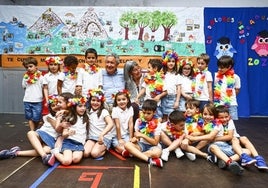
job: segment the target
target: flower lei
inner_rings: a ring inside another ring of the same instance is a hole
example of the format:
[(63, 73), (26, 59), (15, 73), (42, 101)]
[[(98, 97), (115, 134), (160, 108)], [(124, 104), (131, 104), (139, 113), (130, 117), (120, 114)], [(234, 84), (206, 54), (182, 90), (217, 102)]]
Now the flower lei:
[(129, 97), (131, 96), (128, 90), (126, 89), (122, 89), (124, 90), (119, 90), (119, 91), (113, 94), (112, 93), (112, 98), (115, 99), (115, 96), (120, 93), (120, 94), (124, 94)]
[[(195, 69), (194, 74), (192, 81), (192, 84), (191, 85), (192, 91), (194, 98), (198, 98), (201, 94), (203, 91), (205, 79), (205, 75), (207, 74), (205, 74), (207, 70), (207, 68), (203, 71), (196, 71)], [(196, 76), (199, 74), (201, 74), (200, 81), (198, 87), (196, 92)]]
[(98, 72), (99, 70), (99, 68), (95, 65), (94, 64), (92, 65), (84, 64), (84, 69), (90, 74), (94, 74)]
[(184, 134), (184, 130), (181, 130), (179, 131), (173, 126), (172, 125), (169, 121), (167, 122), (166, 131), (167, 135), (174, 139), (174, 140), (177, 139)]
[(36, 72), (32, 74), (33, 73), (28, 72), (28, 71), (24, 74), (23, 79), (25, 79), (28, 84), (35, 84), (38, 80), (42, 74), (41, 71), (37, 70)]
[[(235, 70), (231, 69), (224, 74), (220, 74), (218, 71), (217, 76), (215, 81), (214, 92), (214, 102), (216, 106), (220, 105), (220, 102), (223, 101), (225, 106), (230, 106), (231, 100), (231, 96), (233, 95), (233, 91), (232, 91), (234, 87), (235, 82), (234, 75), (234, 71)], [(223, 99), (222, 94), (222, 89), (223, 79), (225, 75), (226, 77), (226, 81), (227, 85), (225, 93), (226, 93), (226, 95)]]
[(157, 72), (155, 73), (149, 72), (144, 79), (144, 81), (149, 87), (148, 86), (151, 96), (155, 96), (161, 94), (163, 90), (164, 83), (163, 82), (164, 76), (163, 72), (159, 71), (161, 72)]
[(50, 56), (52, 57), (47, 57), (45, 60), (45, 62), (48, 66), (50, 63), (54, 63), (59, 65), (63, 63), (62, 59), (58, 56)]
[(54, 94), (50, 95), (48, 97), (48, 104), (57, 104), (58, 102), (58, 95)]
[(71, 80), (75, 80), (77, 77), (77, 72), (75, 71), (76, 72), (71, 72), (65, 65), (63, 68), (63, 72), (65, 75), (65, 77), (67, 77), (71, 79)]
[(167, 65), (167, 61), (168, 63), (170, 59), (175, 59), (176, 63), (177, 62), (179, 57), (178, 58), (178, 54), (174, 51), (172, 50), (168, 50), (164, 53), (163, 53), (162, 57), (163, 61), (162, 60), (162, 65)]
[(189, 66), (193, 67), (193, 62), (188, 59), (182, 59), (179, 64), (181, 68), (182, 67), (186, 65), (191, 65)]
[(158, 119), (154, 116), (152, 120), (148, 122), (145, 120), (144, 115), (141, 111), (140, 113), (140, 117), (138, 121), (139, 121), (139, 127), (138, 125), (139, 132), (143, 133), (144, 134), (149, 137), (153, 137), (154, 135), (155, 129), (157, 128), (158, 124)]
[[(203, 129), (204, 121), (202, 117), (201, 113), (199, 113), (193, 116), (190, 116), (186, 117), (185, 125), (189, 135), (194, 132), (201, 132)], [(193, 126), (194, 123), (197, 123), (196, 127)]]
[(85, 105), (87, 101), (87, 98), (85, 97), (81, 97), (77, 98), (76, 97), (68, 99), (67, 107), (68, 106), (69, 107), (79, 105), (83, 104), (81, 105)]
[(222, 123), (217, 119), (213, 120), (212, 122), (206, 123), (205, 122), (203, 130), (206, 134), (211, 132), (214, 128), (215, 127), (220, 125)]
[(105, 102), (106, 99), (105, 98), (103, 90), (99, 89), (101, 88), (95, 88), (97, 89), (92, 89), (88, 90), (88, 96), (91, 97), (96, 97), (99, 101), (104, 102)]

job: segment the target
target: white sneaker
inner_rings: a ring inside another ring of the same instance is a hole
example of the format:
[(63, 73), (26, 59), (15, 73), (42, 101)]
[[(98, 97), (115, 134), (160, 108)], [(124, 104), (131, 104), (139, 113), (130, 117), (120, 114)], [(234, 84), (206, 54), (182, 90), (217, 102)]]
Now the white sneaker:
[(174, 151), (176, 155), (177, 158), (182, 158), (180, 157), (184, 156), (184, 154), (180, 148), (176, 148), (178, 149), (174, 149), (176, 150)]
[(163, 159), (161, 160), (168, 161), (169, 153), (170, 153), (168, 149), (164, 149), (162, 150), (161, 159)]
[(187, 158), (191, 161), (195, 161), (196, 157), (196, 155), (192, 153), (188, 152), (185, 152)]

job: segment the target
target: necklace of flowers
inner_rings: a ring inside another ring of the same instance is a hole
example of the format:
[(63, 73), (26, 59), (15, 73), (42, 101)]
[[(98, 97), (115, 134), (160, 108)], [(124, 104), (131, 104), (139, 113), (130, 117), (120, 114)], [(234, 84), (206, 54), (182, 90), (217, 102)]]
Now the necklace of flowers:
[[(231, 100), (231, 98), (233, 94), (233, 90), (235, 82), (234, 75), (234, 70), (232, 69), (229, 70), (224, 73), (226, 74), (220, 74), (222, 73), (218, 72), (216, 77), (214, 89), (214, 103), (216, 106), (220, 105), (220, 102), (223, 101), (225, 106), (230, 106)], [(226, 93), (226, 95), (223, 99), (222, 94), (222, 87), (224, 75), (226, 77), (226, 81), (227, 85), (225, 93)]]
[(25, 79), (28, 84), (35, 84), (38, 80), (42, 74), (41, 71), (37, 70), (36, 72), (32, 73), (28, 72), (28, 71), (24, 74), (23, 78)]
[(63, 68), (63, 72), (65, 75), (65, 77), (67, 77), (71, 79), (71, 80), (75, 80), (77, 77), (77, 72), (75, 71), (76, 72), (71, 72), (65, 65)]
[(222, 123), (217, 119), (216, 119), (212, 121), (204, 124), (203, 131), (207, 134), (211, 132), (214, 128), (215, 127), (220, 125)]
[(92, 65), (85, 64), (85, 65), (84, 69), (90, 74), (94, 74), (98, 72), (99, 68), (95, 65), (94, 64)]
[[(206, 67), (206, 69), (202, 71), (196, 70), (194, 71), (194, 75), (192, 81), (191, 87), (194, 98), (198, 98), (201, 94), (203, 92), (205, 77), (207, 69)], [(196, 76), (199, 74), (201, 74), (200, 81), (198, 87), (196, 92)]]
[[(204, 121), (202, 117), (201, 113), (199, 113), (193, 116), (186, 116), (186, 118), (185, 125), (189, 135), (194, 132), (196, 132), (195, 128), (196, 129), (200, 132), (203, 130)], [(196, 127), (193, 127), (194, 122), (195, 123), (197, 123)]]
[(150, 92), (152, 96), (155, 96), (161, 94), (163, 90), (163, 88), (164, 82), (163, 84), (164, 75), (162, 71), (154, 73), (153, 72), (149, 72), (144, 79), (144, 82), (150, 87), (148, 87)]
[(173, 123), (172, 125), (169, 121), (167, 122), (166, 131), (167, 135), (174, 139), (177, 139), (184, 134), (184, 130), (182, 130), (178, 131), (173, 125)]
[(138, 129), (140, 130), (138, 131), (149, 137), (154, 137), (154, 133), (156, 128), (157, 128), (158, 124), (158, 119), (154, 116), (152, 120), (148, 122), (145, 120), (144, 115), (141, 111), (140, 113), (139, 124)]

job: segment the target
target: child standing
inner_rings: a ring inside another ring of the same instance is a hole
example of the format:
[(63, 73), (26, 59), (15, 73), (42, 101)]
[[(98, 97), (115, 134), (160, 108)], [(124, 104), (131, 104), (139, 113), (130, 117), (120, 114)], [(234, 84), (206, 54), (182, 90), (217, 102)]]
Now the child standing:
[(180, 111), (175, 110), (169, 114), (168, 121), (162, 124), (161, 141), (166, 147), (166, 148), (162, 150), (161, 160), (168, 161), (168, 158), (171, 151), (175, 152), (177, 158), (181, 158), (184, 154), (180, 149), (180, 145), (185, 135), (184, 131), (185, 123), (186, 118), (185, 118), (184, 114)]
[(69, 55), (64, 58), (64, 62), (63, 72), (61, 72), (58, 78), (57, 84), (57, 88), (58, 94), (64, 93), (65, 92), (69, 92), (73, 94), (74, 94), (78, 91), (76, 91), (77, 79), (77, 75), (78, 73), (76, 69), (78, 64), (78, 60), (75, 56), (71, 55)]
[(69, 165), (73, 163), (79, 163), (81, 160), (83, 156), (84, 146), (86, 140), (87, 132), (89, 124), (89, 120), (88, 116), (86, 112), (86, 105), (87, 99), (84, 97), (78, 95), (71, 98), (68, 101), (68, 106), (72, 107), (68, 113), (68, 119), (65, 119), (72, 125), (68, 128), (64, 128), (62, 132), (62, 135), (64, 138), (61, 149), (62, 153), (59, 152), (59, 148), (55, 148), (53, 152), (58, 161), (63, 165)]
[(167, 50), (162, 56), (163, 60), (162, 65), (163, 65), (162, 69), (165, 76), (165, 81), (164, 85), (167, 90), (167, 95), (162, 98), (161, 101), (161, 107), (163, 115), (162, 122), (168, 121), (167, 120), (167, 118), (170, 113), (174, 110), (178, 109), (179, 105), (179, 101), (181, 92), (180, 93), (181, 84), (180, 80), (177, 74), (178, 74), (177, 65), (178, 59), (178, 55), (175, 51), (169, 50)]
[(58, 134), (55, 130), (54, 126), (48, 122), (48, 118), (50, 118), (56, 121), (56, 116), (55, 118), (56, 113), (59, 109), (57, 105), (57, 96), (55, 95), (50, 95), (48, 98), (48, 106), (50, 113), (47, 115), (43, 117), (44, 124), (43, 124), (41, 128), (34, 131), (32, 130), (27, 133), (28, 138), (34, 149), (35, 150), (27, 150), (21, 151), (19, 147), (18, 146), (14, 147), (9, 150), (4, 150), (0, 152), (0, 159), (15, 158), (13, 157), (22, 156), (41, 156), (44, 165), (53, 166), (55, 161), (55, 158), (53, 154), (50, 154), (50, 150), (54, 148), (55, 142), (58, 136)]
[(22, 81), (22, 86), (25, 91), (23, 99), (24, 104), (25, 118), (28, 120), (29, 124), (30, 130), (35, 130), (38, 125), (38, 124), (42, 117), (42, 106), (43, 94), (42, 90), (43, 78), (41, 71), (39, 71), (37, 67), (38, 63), (36, 59), (32, 57), (28, 57), (23, 61), (23, 65), (26, 69), (27, 71), (24, 75)]
[(229, 107), (229, 111), (232, 119), (234, 120), (238, 120), (238, 116), (237, 107), (238, 106), (236, 97), (238, 94), (240, 90), (241, 85), (239, 76), (235, 74), (233, 67), (234, 65), (234, 61), (232, 57), (224, 55), (219, 58), (217, 64), (218, 68), (218, 72), (216, 74), (215, 72), (214, 87), (214, 103), (216, 106), (221, 105), (225, 105)]
[(179, 72), (181, 83), (181, 94), (179, 102), (179, 110), (183, 112), (185, 112), (186, 111), (185, 106), (186, 101), (193, 98), (192, 87), (191, 89), (192, 84), (193, 68), (193, 62), (187, 59), (184, 59), (180, 61)]
[(208, 71), (208, 66), (210, 59), (210, 58), (207, 54), (203, 53), (197, 57), (197, 68), (195, 69), (193, 78), (192, 82), (192, 86), (193, 98), (200, 101), (200, 110), (202, 111), (203, 108), (205, 104), (206, 104), (213, 101), (212, 94), (212, 76), (210, 71)]
[(148, 72), (146, 76), (142, 85), (142, 88), (139, 93), (135, 101), (136, 102), (139, 104), (140, 104), (140, 98), (145, 94), (144, 100), (148, 99), (152, 99), (156, 101), (157, 103), (157, 110), (156, 114), (157, 116), (162, 118), (162, 113), (160, 105), (161, 103), (161, 98), (165, 96), (167, 93), (167, 92), (164, 86), (164, 75), (162, 71), (161, 72), (162, 64), (162, 63), (160, 59), (150, 59), (148, 63)]
[(123, 157), (128, 157), (132, 155), (140, 159), (158, 167), (163, 167), (163, 163), (161, 159), (160, 160), (161, 152), (161, 147), (159, 143), (160, 139), (161, 127), (161, 125), (158, 118), (155, 117), (155, 115), (157, 107), (157, 103), (156, 101), (151, 99), (146, 99), (148, 100), (145, 100), (142, 107), (142, 111), (139, 118), (136, 122), (135, 125), (135, 131), (134, 136), (130, 141), (125, 144), (125, 149), (127, 149), (122, 152)]
[(89, 90), (89, 108), (88, 110), (90, 122), (89, 131), (87, 136), (87, 140), (84, 147), (85, 148), (84, 155), (86, 157), (100, 158), (101, 157), (105, 154), (106, 150), (110, 148), (112, 138), (112, 134), (108, 133), (113, 129), (114, 123), (107, 109), (104, 108), (104, 105), (105, 99), (103, 91), (100, 89), (92, 89), (94, 90)]
[(85, 55), (85, 62), (79, 70), (78, 74), (77, 83), (78, 90), (83, 92), (81, 93), (83, 96), (87, 96), (88, 92), (89, 89), (100, 88), (102, 88), (102, 74), (97, 65), (97, 61), (98, 55), (96, 50), (92, 48), (90, 48), (86, 50)]
[[(43, 91), (45, 100), (44, 103), (43, 108), (46, 108), (49, 101), (48, 100), (48, 96), (55, 94), (57, 95), (58, 94), (57, 87), (57, 83), (58, 79), (61, 69), (60, 67), (62, 63), (62, 59), (58, 56), (50, 56), (52, 57), (47, 57), (45, 60), (46, 65), (47, 63), (48, 68), (48, 72), (44, 75), (43, 86)], [(43, 110), (44, 113), (44, 109)]]
[(127, 90), (123, 90), (118, 92), (115, 94), (114, 105), (113, 103), (114, 106), (112, 110), (112, 117), (114, 121), (116, 130), (113, 137), (112, 144), (116, 151), (121, 154), (123, 152), (125, 143), (129, 141), (133, 136), (134, 127), (133, 124), (133, 113), (134, 115), (133, 108), (132, 108), (129, 94)]

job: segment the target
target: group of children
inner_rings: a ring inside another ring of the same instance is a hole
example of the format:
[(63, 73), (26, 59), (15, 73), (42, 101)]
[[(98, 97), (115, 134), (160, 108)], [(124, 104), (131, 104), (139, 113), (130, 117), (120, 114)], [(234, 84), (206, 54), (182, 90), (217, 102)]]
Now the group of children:
[[(185, 155), (189, 160), (194, 161), (197, 155), (217, 164), (221, 168), (227, 168), (236, 174), (242, 174), (243, 168), (235, 161), (241, 161), (242, 166), (253, 164), (260, 169), (268, 169), (265, 160), (258, 153), (250, 141), (244, 136), (240, 137), (237, 133), (232, 119), (237, 119), (237, 104), (236, 97), (240, 87), (240, 80), (233, 70), (234, 63), (232, 58), (228, 56), (222, 56), (217, 63), (219, 70), (215, 75), (214, 84), (214, 90), (212, 84), (213, 80), (211, 73), (207, 70), (210, 57), (206, 54), (202, 54), (198, 57), (196, 66), (188, 59), (179, 60), (178, 54), (170, 49), (163, 54), (163, 59), (151, 59), (148, 63), (148, 71), (135, 102), (140, 104), (141, 108), (137, 121), (133, 119), (133, 109), (131, 104), (129, 92), (124, 89), (115, 93), (113, 107), (110, 113), (105, 107), (105, 97), (102, 88), (102, 77), (96, 64), (97, 60), (97, 52), (93, 49), (88, 49), (85, 55), (86, 63), (78, 69), (78, 61), (75, 56), (69, 55), (63, 61), (63, 71), (59, 71), (63, 60), (56, 56), (47, 58), (46, 62), (48, 66), (49, 72), (43, 76), (37, 68), (37, 61), (33, 58), (27, 58), (23, 64), (27, 71), (23, 78), (22, 84), (25, 89), (24, 101), (25, 115), (31, 129), (27, 134), (34, 150), (21, 151), (17, 146), (0, 152), (0, 159), (11, 158), (18, 156), (41, 156), (43, 163), (50, 166), (54, 166), (55, 158), (63, 165), (69, 165), (73, 163), (79, 163), (83, 157), (102, 158), (110, 147), (125, 157), (136, 157), (158, 167), (163, 167), (163, 161), (168, 161), (170, 152), (174, 151), (177, 159)], [(39, 121), (42, 115), (42, 105), (49, 108), (49, 113), (43, 116), (43, 125), (36, 130)], [(145, 95), (142, 104), (139, 100)], [(204, 147), (208, 147), (208, 152), (204, 151)], [(41, 103), (44, 96), (45, 102)]]

